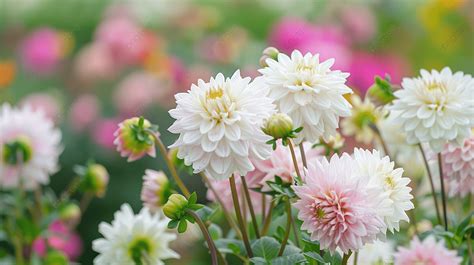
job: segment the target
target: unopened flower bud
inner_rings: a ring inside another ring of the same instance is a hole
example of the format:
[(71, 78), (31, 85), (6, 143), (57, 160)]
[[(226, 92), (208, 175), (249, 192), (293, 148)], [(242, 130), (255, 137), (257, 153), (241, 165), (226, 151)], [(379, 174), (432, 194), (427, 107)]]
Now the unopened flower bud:
[(141, 199), (146, 207), (154, 213), (158, 208), (162, 206), (167, 202), (168, 198), (172, 193), (171, 189), (171, 185), (166, 175), (162, 171), (158, 171), (147, 169), (143, 178), (144, 180), (141, 193)]
[(168, 199), (166, 203), (163, 207), (163, 213), (169, 218), (173, 220), (180, 219), (181, 217), (184, 213), (188, 204), (188, 201), (183, 195), (179, 194), (172, 194)]
[(283, 113), (276, 113), (278, 114), (273, 114), (271, 117), (266, 120), (263, 128), (262, 129), (264, 133), (268, 135), (273, 137), (275, 139), (279, 139), (284, 138), (290, 135), (293, 131), (293, 122), (291, 118), (287, 115)]
[(259, 63), (262, 67), (266, 67), (268, 66), (266, 62), (266, 60), (270, 58), (276, 60), (277, 60), (278, 55), (279, 51), (276, 48), (272, 47), (269, 47), (265, 48), (259, 61)]
[(95, 195), (102, 198), (105, 194), (109, 180), (109, 175), (105, 167), (99, 164), (91, 164), (87, 166), (82, 178), (80, 185), (82, 190), (87, 192), (91, 192), (95, 194)]
[(384, 105), (389, 103), (393, 101), (395, 98), (391, 84), (386, 80), (382, 79), (381, 78), (377, 76), (373, 85), (369, 88), (367, 92), (367, 96), (371, 99), (371, 101), (377, 104), (378, 105)]
[(114, 133), (115, 138), (114, 143), (117, 147), (117, 151), (121, 154), (122, 157), (128, 157), (128, 162), (134, 161), (148, 154), (152, 157), (155, 157), (156, 153), (155, 146), (155, 141), (150, 131), (153, 131), (153, 133), (158, 134), (156, 127), (151, 124), (148, 120), (141, 118), (135, 117), (125, 120), (119, 124), (119, 128)]
[(70, 227), (74, 227), (79, 223), (81, 216), (81, 212), (80, 208), (77, 204), (73, 203), (68, 203), (59, 208), (59, 217), (61, 221), (66, 224)]

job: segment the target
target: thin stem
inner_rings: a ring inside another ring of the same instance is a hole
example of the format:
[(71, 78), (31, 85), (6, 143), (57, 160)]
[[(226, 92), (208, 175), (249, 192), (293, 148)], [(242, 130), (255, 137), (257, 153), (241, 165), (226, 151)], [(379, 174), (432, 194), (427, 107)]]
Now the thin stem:
[(471, 262), (471, 264), (474, 264), (474, 256), (472, 248), (471, 235), (472, 234), (468, 234), (467, 237), (467, 243), (468, 251)]
[(262, 224), (263, 224), (265, 220), (266, 206), (266, 195), (263, 193), (261, 193), (262, 211), (261, 209)]
[(273, 209), (274, 205), (274, 201), (271, 201), (271, 202), (267, 215), (266, 215), (264, 223), (261, 234), (264, 235), (266, 234), (269, 228), (272, 214)]
[(285, 233), (278, 255), (278, 256), (282, 256), (288, 241), (291, 228), (292, 216), (291, 209), (291, 205), (288, 197), (285, 203), (286, 207), (287, 221)]
[(66, 201), (69, 197), (73, 195), (79, 186), (80, 182), (80, 178), (78, 177), (74, 177), (74, 179), (70, 182), (68, 186), (61, 195), (59, 201), (62, 202)]
[(252, 204), (249, 191), (248, 186), (244, 177), (245, 176), (241, 176), (241, 180), (243, 185), (244, 191), (244, 196), (246, 201), (249, 208), (250, 213), (254, 230), (257, 238), (260, 238), (260, 235), (257, 221), (256, 216), (254, 210), (253, 204)]
[(222, 209), (224, 216), (229, 224), (236, 232), (238, 237), (242, 239), (242, 236), (238, 227), (234, 220), (225, 206), (224, 203), (219, 194), (215, 189), (214, 187), (207, 177), (202, 171), (200, 174), (204, 182), (214, 195), (214, 196), (220, 205)]
[(291, 221), (292, 227), (294, 234), (296, 246), (299, 248), (300, 247), (299, 238), (298, 232), (297, 228), (296, 223), (293, 219), (293, 218), (292, 216)]
[(342, 265), (347, 265), (348, 260), (352, 253), (349, 249), (349, 251), (346, 255), (345, 252), (342, 260)]
[(179, 176), (176, 170), (176, 169), (171, 161), (168, 156), (168, 152), (165, 146), (161, 140), (155, 133), (151, 132), (150, 133), (154, 139), (159, 148), (168, 167), (174, 180), (186, 198), (189, 198), (190, 194), (189, 190), (188, 190)]
[(299, 144), (300, 153), (301, 155), (302, 161), (304, 168), (308, 168), (307, 165), (307, 161), (305, 153), (304, 145), (303, 142)]
[(354, 256), (353, 265), (357, 265), (358, 261), (358, 251), (354, 253)]
[(15, 256), (16, 264), (19, 265), (23, 265), (24, 263), (23, 251), (23, 247), (19, 237), (15, 236), (12, 243), (13, 243), (15, 252)]
[(90, 192), (86, 192), (81, 199), (80, 204), (79, 203), (80, 210), (82, 214), (85, 212), (88, 207), (94, 196), (94, 194)]
[(230, 185), (232, 194), (233, 202), (237, 218), (240, 228), (243, 239), (244, 244), (248, 255), (251, 259), (253, 257), (253, 253), (250, 244), (249, 240), (245, 226), (240, 208), (239, 200), (235, 182), (235, 178), (233, 174), (232, 175), (229, 180)]
[(435, 188), (434, 186), (432, 174), (430, 168), (425, 154), (422, 146), (420, 142), (418, 145), (422, 154), (422, 155), (425, 165), (428, 175), (432, 193), (432, 195), (435, 207), (437, 218), (439, 224), (442, 224), (440, 212), (436, 196)]
[(443, 174), (442, 159), (442, 154), (440, 153), (438, 153), (438, 160), (439, 172), (441, 187), (442, 206), (443, 210), (444, 225), (445, 231), (448, 231), (448, 227), (447, 210), (447, 203), (445, 193), (444, 178)]
[(217, 250), (215, 245), (212, 239), (206, 226), (201, 219), (194, 211), (188, 210), (186, 212), (191, 215), (199, 226), (204, 237), (207, 243), (211, 256), (211, 260), (213, 265), (218, 265), (217, 254)]
[(298, 164), (294, 148), (294, 146), (293, 142), (290, 138), (288, 141), (288, 144), (292, 158), (293, 163), (295, 168), (295, 170), (299, 184), (301, 185), (303, 183), (302, 178), (300, 173)]

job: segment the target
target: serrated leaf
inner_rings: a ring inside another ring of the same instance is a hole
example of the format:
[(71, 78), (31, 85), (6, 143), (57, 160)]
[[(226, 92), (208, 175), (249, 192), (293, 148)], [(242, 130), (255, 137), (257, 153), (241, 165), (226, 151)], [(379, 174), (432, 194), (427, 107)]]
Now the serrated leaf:
[(273, 258), (277, 257), (280, 246), (280, 243), (274, 238), (265, 236), (261, 238), (254, 241), (251, 246), (253, 252), (255, 257), (261, 257), (268, 261), (272, 260)]

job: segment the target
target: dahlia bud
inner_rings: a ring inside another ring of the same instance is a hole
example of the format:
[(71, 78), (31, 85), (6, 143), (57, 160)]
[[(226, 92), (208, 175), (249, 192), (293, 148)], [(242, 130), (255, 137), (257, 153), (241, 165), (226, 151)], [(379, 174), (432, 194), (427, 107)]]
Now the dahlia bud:
[(273, 137), (274, 139), (278, 139), (285, 138), (291, 135), (293, 131), (293, 122), (291, 118), (286, 114), (282, 113), (276, 113), (278, 114), (273, 114), (271, 117), (266, 120), (263, 128), (262, 129), (264, 133), (268, 135)]
[(371, 99), (371, 101), (377, 104), (378, 105), (383, 105), (387, 104), (391, 102), (395, 99), (392, 86), (388, 80), (380, 78), (381, 77), (377, 76), (376, 75), (374, 84), (369, 88), (367, 92), (367, 96)]
[(66, 224), (70, 227), (74, 227), (79, 223), (81, 216), (81, 212), (80, 208), (77, 204), (73, 203), (68, 203), (59, 208), (59, 217), (61, 221)]
[(168, 199), (166, 203), (163, 207), (163, 213), (169, 218), (173, 220), (180, 219), (183, 214), (184, 214), (186, 209), (188, 205), (188, 201), (183, 195), (179, 194), (172, 194)]
[(171, 185), (166, 175), (161, 171), (156, 171), (148, 169), (145, 172), (143, 185), (141, 193), (141, 199), (146, 207), (151, 211), (154, 212), (160, 207), (164, 205), (167, 201), (172, 192), (171, 189)]
[(158, 138), (157, 126), (153, 125), (147, 120), (143, 118), (134, 117), (126, 120), (119, 124), (119, 128), (114, 133), (115, 138), (114, 143), (117, 147), (117, 151), (121, 154), (122, 157), (128, 157), (128, 162), (134, 161), (148, 154), (152, 157), (155, 157), (156, 153), (155, 146), (155, 141), (151, 133), (156, 134)]
[(266, 67), (268, 66), (266, 62), (266, 60), (270, 58), (276, 60), (278, 60), (277, 59), (279, 52), (276, 48), (272, 47), (269, 47), (265, 48), (259, 61), (259, 62), (262, 67)]
[(80, 184), (81, 189), (86, 192), (91, 192), (98, 197), (104, 197), (109, 180), (109, 175), (105, 167), (99, 164), (89, 164), (85, 169), (82, 167), (77, 167), (81, 170), (76, 170), (82, 177)]

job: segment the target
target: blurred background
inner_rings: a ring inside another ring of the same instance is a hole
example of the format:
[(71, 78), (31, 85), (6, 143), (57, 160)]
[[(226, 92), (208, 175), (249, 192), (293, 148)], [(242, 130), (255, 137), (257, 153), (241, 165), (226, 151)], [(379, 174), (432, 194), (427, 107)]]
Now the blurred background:
[[(439, 69), (446, 66), (472, 74), (474, 69), (474, 0), (395, 1), (251, 0), (204, 0), (200, 1), (182, 0), (102, 0), (0, 0), (0, 102), (23, 105), (28, 104), (44, 110), (62, 130), (64, 150), (60, 158), (61, 170), (51, 178), (51, 186), (58, 191), (62, 190), (74, 176), (73, 165), (84, 164), (91, 158), (107, 167), (111, 178), (106, 197), (93, 200), (78, 229), (83, 241), (83, 254), (79, 262), (90, 265), (95, 254), (91, 249), (91, 241), (99, 236), (97, 229), (99, 222), (112, 220), (113, 214), (123, 202), (128, 202), (137, 210), (141, 207), (140, 191), (145, 168), (166, 169), (163, 161), (149, 157), (129, 164), (113, 149), (113, 134), (119, 121), (132, 116), (143, 115), (153, 122), (159, 124), (164, 143), (171, 144), (175, 137), (166, 131), (172, 121), (167, 112), (174, 104), (173, 94), (187, 90), (199, 78), (206, 80), (219, 72), (229, 74), (240, 68), (243, 75), (256, 77), (262, 50), (269, 45), (289, 54), (294, 48), (304, 52), (320, 53), (323, 59), (336, 58), (335, 68), (350, 72), (349, 86), (362, 95), (372, 83), (374, 75), (390, 75), (392, 82), (399, 84), (402, 77), (415, 75), (420, 68)], [(177, 263), (207, 264), (205, 250), (185, 251), (190, 245), (182, 243), (178, 246), (185, 259)], [(200, 198), (205, 198), (204, 188), (198, 177), (184, 176), (185, 182), (198, 191)]]

